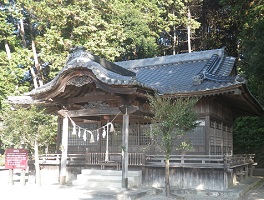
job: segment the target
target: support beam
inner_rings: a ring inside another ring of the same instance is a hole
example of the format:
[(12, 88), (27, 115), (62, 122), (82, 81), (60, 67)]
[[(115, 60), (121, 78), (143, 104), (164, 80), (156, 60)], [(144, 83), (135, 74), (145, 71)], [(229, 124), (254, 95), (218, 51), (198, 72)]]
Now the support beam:
[(66, 114), (66, 112), (63, 116), (63, 125), (62, 140), (62, 144), (61, 149), (62, 153), (61, 158), (60, 178), (60, 183), (61, 185), (65, 185), (66, 183), (66, 175), (67, 173), (66, 168), (67, 160), (68, 142), (68, 118)]

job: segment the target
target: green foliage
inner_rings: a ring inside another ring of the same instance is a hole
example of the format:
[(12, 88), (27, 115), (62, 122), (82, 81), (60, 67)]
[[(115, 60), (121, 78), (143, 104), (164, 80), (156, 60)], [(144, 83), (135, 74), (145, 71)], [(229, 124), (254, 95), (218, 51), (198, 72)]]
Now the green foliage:
[(264, 9), (263, 0), (256, 0), (258, 1), (250, 0), (249, 1), (243, 0), (221, 0), (221, 2), (228, 14), (228, 18), (233, 26), (234, 32), (233, 38), (236, 38), (235, 43), (236, 47), (236, 51), (238, 54), (240, 63), (238, 62), (240, 73), (244, 73), (248, 81), (249, 87), (254, 96), (258, 99), (261, 104), (264, 104), (264, 97), (263, 93), (264, 87), (264, 68), (262, 60), (264, 59), (264, 52), (263, 54), (264, 46), (264, 38), (263, 34), (264, 22), (263, 13), (264, 15)]
[(254, 154), (256, 155), (255, 160), (258, 164), (258, 167), (263, 167), (264, 165), (264, 158), (263, 154), (264, 148), (264, 117), (244, 117), (236, 120), (236, 123), (234, 127), (234, 153), (237, 154)]
[(5, 110), (1, 116), (4, 122), (3, 130), (1, 130), (0, 137), (1, 141), (8, 147), (12, 145), (17, 148), (21, 145), (24, 145), (26, 149), (32, 150), (36, 141), (41, 147), (42, 146), (55, 143), (55, 137), (57, 133), (57, 121), (55, 116), (46, 114), (44, 109), (39, 108), (35, 106), (28, 107), (30, 108), (19, 107), (14, 110), (13, 109)]
[[(120, 21), (123, 28), (124, 35), (124, 39), (121, 45), (123, 47), (124, 51), (122, 55), (121, 54), (122, 58), (127, 60), (132, 59), (136, 59), (156, 56), (158, 52), (158, 46), (156, 42), (158, 35), (158, 31), (161, 20), (160, 15), (160, 10), (159, 10), (155, 0), (149, 1), (140, 1), (136, 1), (135, 3), (127, 1), (120, 2), (119, 6), (118, 15), (116, 18), (117, 21)], [(129, 7), (131, 9), (126, 9)]]
[(184, 135), (186, 132), (195, 128), (197, 116), (194, 110), (194, 106), (197, 102), (197, 99), (193, 98), (178, 98), (176, 99), (172, 97), (162, 97), (158, 95), (149, 98), (150, 100), (150, 108), (154, 115), (153, 120), (157, 122), (153, 128), (153, 134), (161, 137), (162, 141), (162, 146), (167, 157), (169, 157), (172, 150), (172, 142), (180, 135)]
[(264, 25), (264, 16), (263, 18), (264, 10), (264, 5), (256, 2), (252, 3), (251, 7), (248, 11), (247, 17), (244, 23), (243, 30), (240, 35), (241, 39), (241, 53), (244, 59), (242, 59), (241, 66), (242, 70), (246, 73), (249, 83), (250, 90), (264, 106), (264, 65), (263, 61), (264, 57), (264, 37), (263, 33)]
[(23, 63), (23, 59), (21, 57), (25, 54), (20, 54), (20, 52), (15, 53), (13, 54), (13, 58), (10, 60), (8, 60), (6, 55), (5, 52), (0, 52), (0, 109), (4, 108), (5, 107), (5, 103), (4, 102), (8, 95), (20, 95), (24, 93), (26, 91), (28, 91), (28, 87), (23, 80), (25, 71), (28, 71), (24, 67), (20, 67), (18, 66), (26, 63)]
[(5, 156), (0, 154), (0, 166), (4, 166), (5, 164)]

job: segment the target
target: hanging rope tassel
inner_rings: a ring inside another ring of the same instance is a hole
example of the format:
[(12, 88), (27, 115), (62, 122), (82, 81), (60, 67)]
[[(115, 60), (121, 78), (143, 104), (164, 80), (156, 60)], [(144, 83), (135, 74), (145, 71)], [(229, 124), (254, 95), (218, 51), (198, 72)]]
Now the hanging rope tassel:
[[(113, 119), (113, 120), (100, 128), (99, 128), (95, 130), (92, 131), (96, 131), (97, 135), (97, 136), (96, 140), (99, 141), (100, 137), (100, 133), (99, 129), (103, 129), (102, 137), (105, 138), (107, 134), (105, 129), (107, 128), (107, 131), (110, 133), (116, 133), (114, 127), (113, 123), (112, 123), (117, 117), (121, 112), (121, 110)], [(83, 140), (86, 141), (87, 139), (87, 132), (85, 131), (89, 131), (84, 128), (81, 128), (81, 127), (75, 124), (75, 123), (67, 113), (68, 120), (69, 119), (71, 122), (73, 127), (72, 134), (73, 135), (77, 135), (77, 130), (76, 130), (78, 126), (78, 137), (81, 138), (81, 129), (85, 129), (84, 130)], [(91, 136), (90, 140), (94, 142), (94, 137), (92, 132), (90, 131)], [(108, 129), (108, 127), (110, 124), (110, 129)]]
[(106, 134), (105, 126), (103, 129), (102, 137), (105, 138), (107, 133)]
[(72, 135), (76, 135), (77, 133), (76, 132), (76, 128), (75, 124), (73, 124), (73, 128)]
[(93, 133), (90, 131), (87, 132), (90, 133), (90, 143), (94, 143), (95, 142)]
[(109, 132), (112, 133), (116, 132), (115, 131), (113, 123), (108, 123), (110, 124), (110, 128)]
[(99, 130), (97, 128), (96, 132), (97, 130), (97, 141), (99, 141)]
[(83, 140), (86, 141), (87, 141), (87, 132), (86, 134), (87, 130), (85, 130), (83, 136)]
[(78, 137), (81, 138), (81, 130), (79, 126), (78, 133)]

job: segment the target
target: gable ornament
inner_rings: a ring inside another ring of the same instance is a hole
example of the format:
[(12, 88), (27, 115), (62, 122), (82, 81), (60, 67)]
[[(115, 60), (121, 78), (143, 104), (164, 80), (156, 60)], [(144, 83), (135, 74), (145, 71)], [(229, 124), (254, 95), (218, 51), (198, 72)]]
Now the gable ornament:
[(72, 78), (67, 81), (67, 85), (73, 85), (79, 87), (83, 86), (84, 85), (92, 83), (93, 81), (90, 77), (86, 75), (81, 75), (83, 76), (76, 76)]

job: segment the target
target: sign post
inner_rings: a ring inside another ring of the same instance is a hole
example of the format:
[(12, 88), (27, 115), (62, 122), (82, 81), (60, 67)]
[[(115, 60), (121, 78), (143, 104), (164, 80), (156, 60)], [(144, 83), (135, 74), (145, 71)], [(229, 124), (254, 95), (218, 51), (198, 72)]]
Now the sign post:
[(5, 154), (5, 168), (8, 169), (9, 169), (9, 182), (12, 186), (13, 184), (13, 170), (16, 169), (21, 169), (21, 184), (24, 185), (25, 185), (25, 171), (27, 168), (28, 155), (28, 151), (24, 149), (6, 149)]

